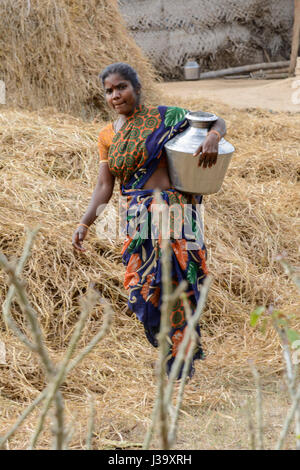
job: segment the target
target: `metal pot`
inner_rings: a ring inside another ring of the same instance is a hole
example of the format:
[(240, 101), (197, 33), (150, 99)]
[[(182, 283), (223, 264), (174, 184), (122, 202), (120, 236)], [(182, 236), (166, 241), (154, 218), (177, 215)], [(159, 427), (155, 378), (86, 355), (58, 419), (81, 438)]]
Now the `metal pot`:
[(185, 80), (199, 80), (200, 74), (200, 68), (199, 64), (195, 61), (193, 60), (191, 60), (187, 62), (184, 67), (184, 74)]
[(232, 156), (235, 149), (232, 145), (223, 138), (219, 142), (218, 156), (216, 164), (209, 168), (198, 167), (198, 163), (199, 157), (193, 157), (193, 154), (204, 141), (211, 126), (217, 119), (216, 115), (209, 113), (199, 111), (197, 112), (191, 112), (186, 115), (190, 125), (185, 131), (179, 134), (169, 141), (165, 146), (167, 156), (170, 178), (173, 186), (180, 191), (195, 194), (210, 194), (217, 193), (221, 187)]

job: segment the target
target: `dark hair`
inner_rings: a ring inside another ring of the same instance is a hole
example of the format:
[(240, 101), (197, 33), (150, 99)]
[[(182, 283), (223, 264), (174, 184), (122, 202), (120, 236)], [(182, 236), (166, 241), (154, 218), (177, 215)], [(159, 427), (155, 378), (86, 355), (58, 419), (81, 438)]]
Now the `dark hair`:
[(109, 75), (114, 74), (118, 74), (125, 80), (126, 80), (130, 81), (135, 91), (140, 90), (141, 88), (141, 84), (137, 73), (129, 64), (121, 62), (117, 62), (119, 63), (115, 63), (111, 64), (105, 68), (102, 72), (99, 77), (101, 78), (103, 86), (105, 80)]

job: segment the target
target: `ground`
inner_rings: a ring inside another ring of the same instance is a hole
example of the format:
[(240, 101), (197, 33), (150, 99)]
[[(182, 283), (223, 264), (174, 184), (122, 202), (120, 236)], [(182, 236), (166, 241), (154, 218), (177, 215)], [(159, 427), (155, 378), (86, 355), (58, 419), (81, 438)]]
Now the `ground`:
[(300, 67), (298, 70), (298, 76), (286, 79), (280, 80), (228, 79), (221, 79), (163, 83), (159, 84), (159, 89), (165, 93), (174, 97), (189, 99), (206, 98), (224, 103), (236, 108), (242, 109), (259, 107), (263, 109), (275, 111), (283, 111), (295, 113), (300, 111)]

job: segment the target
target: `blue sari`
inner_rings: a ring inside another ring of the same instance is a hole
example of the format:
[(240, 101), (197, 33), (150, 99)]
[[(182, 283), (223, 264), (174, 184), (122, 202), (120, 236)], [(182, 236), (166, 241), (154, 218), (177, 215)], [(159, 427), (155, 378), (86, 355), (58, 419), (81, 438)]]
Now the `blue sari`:
[[(167, 107), (163, 106), (155, 107), (138, 106), (114, 138), (109, 151), (108, 162), (110, 171), (121, 180), (121, 194), (126, 198), (127, 230), (122, 252), (122, 259), (126, 269), (124, 286), (128, 291), (128, 306), (143, 324), (147, 338), (154, 347), (158, 347), (157, 336), (160, 326), (162, 297), (161, 244), (162, 236), (170, 239), (172, 255), (172, 284), (174, 289), (185, 279), (188, 284), (186, 294), (192, 312), (194, 311), (200, 295), (200, 288), (207, 274), (206, 261), (206, 250), (203, 240), (203, 230), (199, 210), (202, 200), (202, 196), (185, 195), (172, 187), (160, 192), (163, 203), (169, 210), (169, 223), (167, 235), (163, 234), (154, 214), (154, 190), (142, 189), (145, 184), (157, 168), (160, 161), (164, 154), (164, 144), (189, 126), (185, 116), (187, 111), (181, 108)], [(170, 348), (166, 371), (169, 373), (184, 335), (187, 324), (182, 300), (178, 299), (173, 307), (170, 318)], [(197, 325), (197, 341), (189, 374), (191, 377), (194, 371), (194, 360), (205, 358), (200, 342), (200, 329)]]

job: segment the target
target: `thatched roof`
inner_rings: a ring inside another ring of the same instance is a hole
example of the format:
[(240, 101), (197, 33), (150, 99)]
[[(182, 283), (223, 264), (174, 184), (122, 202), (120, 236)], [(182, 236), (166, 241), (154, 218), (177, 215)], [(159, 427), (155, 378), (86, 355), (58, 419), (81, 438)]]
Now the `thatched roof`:
[(293, 0), (230, 0), (119, 0), (120, 7), (135, 40), (163, 76), (170, 77), (180, 77), (183, 65), (189, 56), (195, 57), (201, 65), (202, 71), (209, 70), (250, 63), (262, 62), (269, 59), (278, 60), (289, 57), (293, 16)]

